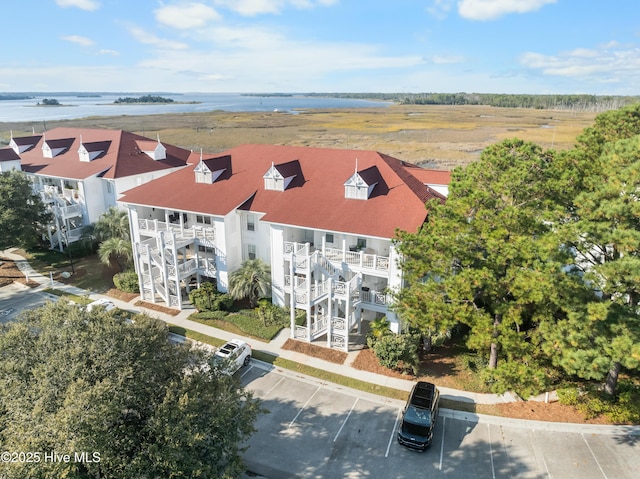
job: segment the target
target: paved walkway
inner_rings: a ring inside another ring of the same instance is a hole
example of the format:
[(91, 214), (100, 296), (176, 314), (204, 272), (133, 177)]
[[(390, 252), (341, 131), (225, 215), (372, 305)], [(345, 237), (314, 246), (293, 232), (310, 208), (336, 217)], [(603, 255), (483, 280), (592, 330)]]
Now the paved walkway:
[[(270, 353), (280, 357), (310, 366), (367, 382), (400, 390), (409, 391), (416, 381), (391, 377), (353, 368), (351, 365), (359, 351), (350, 352), (344, 364), (340, 365), (282, 348), (283, 343), (290, 337), (290, 329), (284, 329), (271, 342), (264, 342), (251, 338), (243, 338), (242, 336), (196, 322), (188, 319), (195, 310), (191, 307), (183, 310), (176, 316), (163, 313), (135, 305), (139, 298), (126, 302), (107, 296), (98, 294), (56, 281), (35, 271), (23, 257), (14, 253), (12, 248), (1, 252), (2, 256), (16, 261), (18, 267), (28, 279), (40, 283), (36, 290), (41, 290), (49, 287), (66, 291), (72, 294), (83, 296), (87, 296), (92, 300), (107, 298), (122, 309), (139, 312), (145, 312), (168, 323), (186, 328), (206, 335), (225, 340), (236, 338), (243, 339), (251, 345), (253, 349)], [(520, 399), (509, 393), (501, 395), (476, 393), (452, 389), (443, 387), (439, 387), (443, 398), (478, 404), (492, 404), (513, 402)], [(546, 399), (541, 396), (540, 400)]]

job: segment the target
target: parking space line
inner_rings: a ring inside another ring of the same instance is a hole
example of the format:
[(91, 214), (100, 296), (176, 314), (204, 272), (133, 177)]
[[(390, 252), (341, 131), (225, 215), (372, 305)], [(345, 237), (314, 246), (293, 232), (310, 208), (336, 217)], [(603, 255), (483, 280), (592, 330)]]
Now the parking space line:
[(292, 427), (292, 426), (311, 400), (315, 395), (321, 388), (321, 386), (319, 386), (316, 390), (309, 398), (290, 423), (288, 427)]
[(487, 424), (488, 432), (488, 441), (490, 449), (490, 455), (492, 471), (492, 475), (493, 479), (495, 479), (495, 470), (493, 458), (493, 454), (492, 447), (490, 429), (490, 424)]
[(262, 398), (263, 400), (279, 385), (285, 378), (283, 375), (278, 382), (272, 386), (269, 390)]
[(446, 416), (443, 417), (442, 432), (441, 445), (440, 454), (440, 458), (438, 470), (442, 470), (444, 444), (445, 434)]
[(333, 441), (334, 443), (337, 439), (340, 433), (344, 427), (359, 399), (360, 398), (356, 398), (356, 399), (348, 413), (342, 424), (337, 432), (336, 436), (335, 436)]
[[(551, 475), (546, 462), (543, 451), (536, 447), (536, 442), (535, 444), (534, 439), (536, 434), (536, 430), (532, 428), (531, 434), (529, 437), (531, 445), (535, 452), (537, 449), (541, 460), (543, 464), (548, 478), (551, 479)], [(536, 463), (537, 461), (537, 456), (536, 458)]]
[(390, 437), (386, 451), (385, 456), (385, 458), (388, 457), (391, 445), (397, 430), (398, 423), (402, 410), (403, 409), (398, 409), (398, 411)]
[(597, 464), (600, 471), (605, 479), (608, 479), (607, 476), (602, 468), (593, 451), (591, 447), (587, 441), (584, 435), (584, 433), (581, 433), (581, 435), (590, 452), (596, 463)]
[(242, 375), (241, 373), (240, 379), (242, 379), (247, 373), (253, 369), (253, 365), (250, 365), (243, 373)]

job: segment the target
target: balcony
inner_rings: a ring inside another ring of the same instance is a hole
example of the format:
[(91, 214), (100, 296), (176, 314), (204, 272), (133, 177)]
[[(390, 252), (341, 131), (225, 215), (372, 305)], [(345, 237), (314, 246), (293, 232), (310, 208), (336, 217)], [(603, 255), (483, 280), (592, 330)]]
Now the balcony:
[(188, 240), (199, 239), (202, 244), (213, 246), (215, 239), (214, 229), (197, 226), (195, 227), (184, 227), (178, 224), (170, 223), (157, 220), (138, 219), (138, 228), (140, 233), (148, 236), (151, 235), (155, 236), (161, 233), (174, 233), (177, 240)]
[(323, 255), (330, 261), (336, 263), (345, 263), (349, 265), (363, 269), (385, 272), (389, 272), (389, 257), (379, 256), (370, 250), (360, 251), (350, 251), (334, 248), (326, 248)]
[(391, 301), (390, 296), (386, 293), (382, 291), (369, 290), (368, 288), (362, 288), (359, 292), (359, 298), (360, 302), (369, 304), (374, 305), (385, 306), (389, 305)]
[(308, 258), (313, 254), (319, 256), (314, 260), (327, 269), (327, 266), (322, 264), (323, 260), (329, 261), (331, 263), (345, 263), (350, 266), (364, 270), (375, 272), (387, 273), (389, 271), (390, 263), (389, 257), (377, 255), (374, 250), (368, 249), (361, 251), (349, 251), (341, 249), (327, 247), (323, 251), (317, 250), (309, 243), (284, 242), (284, 251), (285, 255), (292, 254), (296, 254), (296, 267), (302, 269), (307, 269), (309, 266)]

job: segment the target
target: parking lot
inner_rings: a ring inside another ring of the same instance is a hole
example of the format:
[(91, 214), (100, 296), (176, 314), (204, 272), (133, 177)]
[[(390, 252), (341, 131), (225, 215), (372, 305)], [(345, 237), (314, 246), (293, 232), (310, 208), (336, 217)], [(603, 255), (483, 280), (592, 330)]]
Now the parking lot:
[(256, 425), (257, 431), (248, 442), (249, 450), (244, 454), (245, 462), (251, 471), (272, 479), (295, 477), (326, 478), (395, 478), (436, 477), (463, 478), (548, 478), (613, 479), (636, 478), (640, 465), (640, 437), (613, 428), (599, 429), (587, 426), (582, 433), (574, 427), (541, 425), (538, 429), (527, 422), (486, 418), (442, 410), (437, 423), (433, 446), (425, 453), (410, 451), (396, 443), (395, 435), (403, 403), (329, 384), (289, 372), (275, 370), (254, 360), (251, 366), (238, 372), (242, 383), (258, 397), (269, 412), (259, 417)]
[[(271, 479), (299, 477), (314, 478), (385, 478), (446, 477), (455, 479), (472, 478), (524, 478), (635, 479), (640, 468), (640, 429), (592, 426), (558, 425), (479, 416), (442, 409), (436, 426), (433, 446), (424, 453), (414, 452), (397, 444), (395, 436), (403, 403), (331, 384), (252, 360), (251, 364), (236, 373), (241, 382), (258, 397), (269, 412), (260, 416), (256, 424), (257, 431), (246, 444), (250, 447), (244, 454), (245, 463), (251, 471)], [(23, 289), (17, 284), (0, 288), (0, 323), (12, 320), (21, 310), (35, 307), (53, 298), (46, 294)]]
[(43, 305), (52, 298), (44, 293), (35, 293), (31, 291), (27, 287), (17, 283), (13, 283), (0, 288), (0, 323), (6, 323), (13, 320), (22, 310), (34, 308)]

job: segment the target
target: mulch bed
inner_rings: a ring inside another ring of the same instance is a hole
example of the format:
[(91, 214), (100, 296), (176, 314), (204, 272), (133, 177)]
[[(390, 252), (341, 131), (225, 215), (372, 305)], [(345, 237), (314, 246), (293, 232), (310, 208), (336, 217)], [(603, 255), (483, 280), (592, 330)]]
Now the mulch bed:
[(289, 338), (283, 345), (283, 349), (294, 351), (337, 364), (343, 364), (348, 356), (346, 352), (319, 346)]
[(135, 298), (139, 296), (139, 293), (130, 293), (118, 290), (118, 289), (113, 288), (108, 290), (106, 294), (109, 296), (122, 301), (129, 302)]
[(0, 259), (0, 288), (14, 282), (20, 283), (32, 288), (39, 286), (39, 283), (31, 280), (27, 281), (24, 273), (20, 271), (13, 260), (7, 259)]
[(412, 374), (404, 373), (384, 367), (379, 362), (372, 349), (364, 348), (358, 354), (352, 364), (355, 369), (371, 372), (391, 377), (394, 377), (404, 379), (412, 379), (416, 378)]
[(171, 315), (172, 316), (177, 316), (181, 311), (169, 308), (160, 305), (139, 300), (134, 303), (134, 305), (155, 311)]

